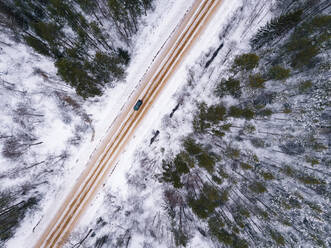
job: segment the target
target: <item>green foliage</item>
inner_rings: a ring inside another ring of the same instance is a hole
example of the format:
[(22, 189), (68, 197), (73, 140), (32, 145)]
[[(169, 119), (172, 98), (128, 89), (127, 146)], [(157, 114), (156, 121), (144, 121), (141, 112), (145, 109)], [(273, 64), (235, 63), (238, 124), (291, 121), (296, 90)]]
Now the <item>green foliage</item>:
[(265, 27), (260, 28), (256, 35), (252, 38), (250, 42), (252, 47), (255, 49), (257, 49), (268, 43), (273, 41), (275, 38), (280, 37), (291, 29), (295, 27), (301, 20), (302, 10), (297, 10), (293, 12), (286, 13), (278, 17), (273, 19), (264, 26)]
[(173, 228), (172, 233), (173, 231), (176, 246), (182, 246), (186, 247), (187, 244), (189, 239), (187, 235), (187, 234), (184, 233), (182, 229), (177, 229)]
[[(129, 45), (130, 38), (137, 30), (137, 21), (143, 10), (146, 10), (151, 7), (151, 0), (139, 0), (135, 1), (129, 0), (122, 1), (114, 0), (106, 2), (101, 7), (99, 1), (77, 0), (72, 1), (54, 0), (47, 1), (41, 0), (36, 1), (26, 0), (16, 0), (0, 5), (0, 11), (12, 19), (17, 22), (19, 28), (25, 30), (21, 33), (27, 45), (31, 46), (35, 51), (43, 55), (55, 58), (59, 76), (66, 82), (75, 89), (77, 93), (84, 98), (101, 95), (101, 90), (104, 85), (122, 79), (124, 75), (124, 66), (128, 65), (130, 58), (129, 52), (121, 48), (116, 49), (109, 45), (110, 42), (109, 35), (104, 27), (110, 25), (104, 25), (105, 18), (100, 18), (108, 16), (112, 19), (114, 29), (116, 29), (121, 39)], [(69, 69), (65, 71), (64, 64), (69, 65)], [(13, 30), (17, 33), (16, 26)], [(119, 43), (113, 40), (114, 44)], [(72, 68), (75, 72), (70, 72)]]
[(294, 55), (292, 59), (292, 63), (291, 65), (296, 68), (301, 68), (310, 64), (313, 58), (319, 53), (319, 49), (317, 45), (309, 45)]
[(262, 175), (265, 180), (273, 180), (274, 178), (274, 176), (269, 172), (262, 172)]
[(243, 109), (242, 112), (242, 117), (246, 119), (246, 120), (250, 120), (254, 118), (255, 114), (255, 112), (251, 109), (247, 107)]
[(119, 59), (115, 54), (111, 55), (105, 54), (106, 53), (97, 52), (94, 59), (91, 64), (89, 64), (88, 68), (89, 70), (95, 78), (95, 81), (100, 84), (105, 84), (112, 80), (113, 79), (121, 79), (124, 75), (124, 71), (120, 63)]
[(266, 192), (267, 190), (265, 186), (262, 182), (254, 181), (256, 182), (252, 182), (249, 186), (249, 189), (255, 193), (261, 194), (262, 193)]
[(202, 153), (203, 150), (201, 149), (200, 145), (199, 145), (194, 141), (195, 140), (189, 137), (188, 137), (184, 140), (183, 145), (188, 154), (193, 155), (197, 155), (201, 153)]
[(217, 175), (213, 175), (212, 178), (212, 180), (216, 183), (220, 185), (223, 183), (223, 180), (219, 177)]
[(257, 138), (251, 138), (250, 141), (253, 146), (257, 148), (263, 148), (265, 147), (265, 143), (263, 139), (259, 138), (255, 137)]
[(239, 209), (239, 213), (242, 217), (247, 218), (251, 217), (250, 216), (250, 212), (243, 206), (240, 206)]
[(272, 79), (278, 80), (282, 80), (287, 79), (290, 75), (290, 69), (286, 69), (281, 66), (277, 65), (272, 67), (271, 68), (269, 71), (269, 77)]
[(321, 180), (309, 175), (302, 175), (298, 177), (299, 181), (300, 181), (305, 184), (312, 185), (316, 185), (323, 184), (325, 183)]
[(307, 80), (305, 81), (301, 83), (300, 83), (299, 87), (299, 91), (300, 93), (304, 93), (308, 91), (313, 85), (312, 81), (311, 80)]
[(259, 60), (259, 56), (253, 53), (249, 53), (247, 54), (243, 54), (239, 56), (236, 57), (234, 61), (234, 66), (235, 68), (239, 68), (245, 70), (251, 70), (258, 66)]
[(261, 115), (264, 116), (271, 116), (272, 114), (273, 113), (271, 109), (267, 108), (265, 109), (264, 109), (258, 113)]
[(250, 165), (246, 163), (242, 163), (244, 162), (240, 163), (241, 168), (245, 170), (250, 170), (254, 168)]
[(229, 197), (229, 190), (227, 189), (225, 189), (221, 191), (220, 196), (220, 201), (222, 205), (226, 203), (228, 201)]
[(242, 116), (242, 112), (243, 112), (241, 108), (235, 106), (231, 106), (228, 111), (228, 115), (235, 118), (240, 118)]
[(213, 213), (215, 208), (212, 204), (209, 203), (206, 197), (202, 196), (200, 198), (196, 199), (196, 200), (192, 198), (188, 199), (188, 204), (192, 209), (192, 210), (199, 218), (204, 219), (205, 219)]
[(212, 173), (214, 169), (215, 163), (215, 158), (205, 151), (196, 156), (196, 157), (198, 161), (198, 165), (201, 167), (205, 168), (209, 173)]
[(265, 220), (269, 220), (269, 216), (268, 212), (265, 211), (260, 208), (257, 208), (257, 214), (263, 218)]
[(76, 89), (77, 94), (84, 98), (91, 97), (97, 95), (101, 95), (101, 91), (94, 80), (89, 75), (86, 71), (83, 65), (79, 62), (72, 61), (65, 58), (63, 58), (56, 61), (55, 65), (58, 70), (58, 74), (67, 82)]
[(226, 112), (226, 108), (221, 104), (217, 104), (219, 105), (213, 105), (209, 107), (206, 113), (203, 113), (203, 118), (206, 120), (216, 124), (217, 123), (220, 121), (224, 120), (224, 116)]
[(218, 172), (221, 177), (226, 179), (229, 178), (229, 175), (225, 172), (223, 168), (221, 168)]
[(24, 36), (24, 38), (27, 44), (32, 47), (35, 51), (41, 54), (46, 56), (50, 56), (50, 54), (48, 46), (43, 42), (37, 38), (32, 36)]
[(215, 91), (215, 94), (220, 97), (222, 97), (226, 95), (230, 95), (236, 98), (239, 98), (241, 95), (242, 94), (240, 85), (240, 81), (232, 78), (230, 78), (227, 80), (222, 79), (222, 80), (218, 85)]
[(247, 108), (242, 109), (239, 107), (235, 106), (231, 106), (228, 111), (228, 115), (235, 118), (244, 118), (248, 120), (253, 119), (255, 115), (254, 111), (247, 107)]
[(189, 168), (194, 166), (194, 164), (193, 162), (187, 153), (183, 152), (177, 154), (174, 160), (174, 164), (179, 174), (185, 174), (189, 173), (190, 169)]
[(260, 73), (256, 73), (258, 74), (253, 74), (249, 76), (249, 84), (248, 82), (249, 87), (253, 88), (254, 89), (264, 88), (265, 87), (264, 84), (266, 80), (263, 77)]
[(11, 238), (14, 234), (15, 230), (20, 223), (23, 218), (28, 210), (34, 208), (38, 201), (35, 197), (31, 197), (26, 201), (22, 201), (18, 203), (14, 203), (15, 201), (14, 197), (9, 193), (1, 193), (0, 196), (0, 224), (1, 222), (0, 229), (0, 241), (5, 241)]
[(219, 219), (215, 217), (211, 217), (208, 221), (208, 225), (210, 234), (218, 239), (218, 241), (222, 243), (227, 246), (235, 248), (246, 248), (248, 247), (248, 243), (244, 240), (239, 238), (235, 233), (231, 233), (227, 232), (224, 228), (222, 228), (224, 225)]
[(236, 159), (240, 157), (240, 150), (232, 147), (227, 147), (225, 154), (230, 158), (232, 159)]
[(294, 177), (295, 175), (295, 171), (289, 166), (287, 165), (286, 164), (282, 170), (286, 175), (290, 177)]
[(320, 163), (320, 162), (317, 158), (313, 157), (309, 157), (307, 155), (306, 159), (306, 162), (311, 163), (312, 166), (314, 166)]
[(308, 201), (306, 202), (309, 207), (316, 212), (320, 214), (321, 213), (323, 212), (321, 207), (319, 207), (321, 206), (313, 202)]
[(188, 201), (188, 205), (191, 207), (193, 212), (200, 218), (205, 219), (211, 215), (215, 212), (215, 208), (219, 206), (221, 202), (221, 198), (220, 194), (217, 189), (213, 186), (208, 184), (204, 184), (202, 191), (198, 199), (195, 199), (191, 197), (189, 197)]
[(172, 183), (172, 184), (175, 188), (179, 188), (183, 187), (183, 184), (181, 182), (181, 175), (178, 171), (173, 162), (169, 161), (163, 161), (162, 168), (163, 170), (161, 179), (162, 181)]
[(59, 40), (59, 38), (64, 36), (64, 35), (61, 31), (61, 27), (59, 26), (55, 23), (33, 22), (35, 23), (31, 23), (31, 25), (35, 32), (37, 36), (46, 41), (52, 46), (56, 45), (56, 44)]
[(230, 129), (232, 125), (231, 123), (228, 123), (221, 126), (222, 131), (223, 130), (226, 131), (230, 131)]
[(202, 191), (204, 195), (213, 206), (217, 207), (220, 203), (220, 195), (218, 190), (213, 186), (209, 184), (204, 184), (203, 189), (203, 191)]
[(118, 51), (118, 56), (123, 63), (124, 65), (128, 65), (131, 59), (130, 55), (128, 51), (121, 48), (118, 48), (117, 53)]
[(245, 130), (243, 131), (249, 134), (251, 134), (255, 132), (256, 130), (255, 126), (251, 124), (246, 124), (248, 125), (245, 125), (243, 130)]
[(209, 107), (204, 103), (199, 104), (199, 110), (197, 115), (195, 117), (193, 123), (194, 130), (198, 132), (202, 132), (206, 131), (206, 129), (210, 128), (212, 124), (216, 124), (224, 120), (226, 112), (226, 108), (221, 104), (213, 105)]
[(270, 234), (272, 239), (279, 245), (284, 246), (285, 244), (285, 240), (283, 236), (278, 231), (274, 230), (270, 230)]
[(329, 31), (331, 27), (330, 24), (330, 16), (316, 16), (311, 20), (306, 22), (299, 26), (291, 36), (290, 40), (285, 46), (288, 51), (291, 52), (292, 59), (291, 64), (294, 68), (302, 70), (304, 68), (311, 65), (313, 62), (315, 57), (319, 54), (321, 50), (328, 46), (328, 43), (330, 39)]

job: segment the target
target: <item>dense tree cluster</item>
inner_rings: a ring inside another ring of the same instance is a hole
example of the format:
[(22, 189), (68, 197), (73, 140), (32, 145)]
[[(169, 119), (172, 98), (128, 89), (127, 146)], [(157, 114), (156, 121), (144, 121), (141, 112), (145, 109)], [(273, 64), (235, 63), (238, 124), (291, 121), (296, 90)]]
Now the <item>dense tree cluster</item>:
[[(101, 94), (103, 86), (121, 79), (124, 75), (124, 68), (129, 63), (130, 57), (128, 51), (119, 46), (119, 44), (130, 45), (130, 37), (137, 32), (139, 17), (152, 7), (152, 0), (127, 0), (123, 1), (115, 0), (76, 0), (72, 1), (56, 0), (47, 1), (41, 0), (28, 0), (4, 1), (0, 0), (0, 13), (12, 20), (10, 26), (14, 32), (38, 53), (53, 58), (59, 74), (63, 80), (75, 88), (78, 94), (85, 98)], [(0, 22), (9, 22), (5, 19), (0, 19)]]

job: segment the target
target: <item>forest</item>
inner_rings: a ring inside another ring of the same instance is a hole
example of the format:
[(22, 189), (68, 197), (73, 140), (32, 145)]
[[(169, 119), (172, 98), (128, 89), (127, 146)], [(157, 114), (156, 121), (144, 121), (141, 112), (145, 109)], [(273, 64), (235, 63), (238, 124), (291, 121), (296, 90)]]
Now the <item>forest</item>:
[(306, 4), (294, 6), (279, 16), (272, 19), (255, 34), (250, 41), (251, 49), (248, 53), (238, 54), (229, 65), (226, 73), (215, 85), (213, 95), (217, 100), (211, 105), (198, 99), (192, 123), (193, 132), (182, 138), (181, 151), (173, 156), (165, 157), (162, 162), (162, 172), (159, 179), (164, 185), (164, 201), (175, 243), (179, 247), (187, 247), (195, 232), (199, 232), (203, 237), (211, 239), (222, 247), (297, 247), (301, 244), (308, 247), (330, 247), (329, 227), (330, 222), (329, 211), (330, 190), (329, 186), (331, 155), (330, 157), (330, 60), (329, 56), (331, 47), (331, 16), (320, 12), (331, 6), (325, 2), (321, 1), (309, 6)]
[[(119, 192), (107, 184), (100, 193), (103, 203), (90, 224), (85, 223), (72, 233), (64, 247), (183, 247), (193, 247), (192, 243), (198, 239), (207, 247), (330, 247), (330, 166), (331, 162), (330, 141), (330, 91), (331, 5), (328, 0), (288, 0), (264, 1), (244, 1), (231, 15), (220, 31), (218, 48), (203, 52), (198, 61), (189, 68), (182, 90), (176, 93), (175, 108), (161, 120), (157, 131), (153, 130), (146, 144), (138, 145), (133, 164), (127, 164), (126, 182), (122, 182)], [(21, 89), (11, 82), (0, 79), (0, 95), (4, 100), (0, 104), (3, 114), (10, 115), (12, 126), (0, 129), (1, 155), (9, 166), (0, 172), (1, 184), (7, 186), (0, 189), (0, 247), (12, 238), (27, 216), (36, 220), (32, 232), (39, 223), (40, 204), (48, 193), (53, 195), (57, 185), (50, 178), (61, 178), (69, 167), (65, 162), (71, 157), (72, 147), (76, 147), (93, 131), (92, 118), (84, 109), (84, 104), (103, 94), (106, 87), (113, 87), (124, 78), (131, 59), (134, 36), (138, 31), (140, 17), (153, 8), (152, 0), (0, 0), (0, 34), (8, 35), (18, 43), (28, 45), (36, 58), (45, 57), (53, 62), (59, 78), (75, 90), (76, 94), (69, 91), (52, 75), (41, 68), (32, 70), (34, 74), (45, 79), (42, 87), (38, 84), (35, 90)], [(47, 141), (39, 132), (49, 117), (48, 110), (41, 111), (36, 103), (45, 99), (54, 101), (58, 117), (72, 134), (61, 150), (39, 153)], [(247, 49), (240, 44), (264, 14), (262, 6), (273, 6), (272, 18), (248, 39)], [(138, 246), (133, 240), (142, 241)], [(241, 33), (232, 35), (238, 29)]]
[(59, 76), (72, 87), (76, 90), (77, 94), (85, 98), (101, 95), (105, 86), (114, 86), (118, 80), (123, 79), (125, 75), (125, 69), (130, 60), (130, 51), (131, 38), (138, 30), (139, 17), (152, 7), (152, 0), (99, 0), (95, 1), (89, 0), (75, 0), (71, 1), (59, 0), (48, 1), (44, 0), (0, 0), (0, 12), (2, 16), (0, 20), (0, 25), (10, 27), (18, 41), (26, 43), (38, 53), (53, 59)]

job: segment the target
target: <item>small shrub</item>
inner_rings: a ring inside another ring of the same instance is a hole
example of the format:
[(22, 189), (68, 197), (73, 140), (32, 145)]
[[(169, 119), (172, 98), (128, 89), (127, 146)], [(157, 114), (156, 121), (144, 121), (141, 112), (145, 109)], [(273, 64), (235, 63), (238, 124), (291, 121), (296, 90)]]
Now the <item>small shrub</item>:
[(241, 95), (240, 81), (232, 78), (227, 79), (229, 80), (222, 80), (217, 87), (215, 91), (215, 94), (220, 97), (222, 97), (228, 94), (236, 98), (239, 98)]
[(256, 130), (255, 126), (251, 124), (246, 124), (244, 127), (243, 131), (249, 134), (251, 134), (255, 132)]
[(189, 198), (188, 201), (188, 206), (191, 207), (192, 211), (196, 214), (195, 215), (202, 219), (205, 219), (211, 215), (214, 211), (216, 206), (213, 205), (207, 198), (202, 195), (199, 195), (201, 196), (197, 199)]
[(292, 57), (292, 61), (291, 65), (295, 68), (299, 68), (300, 69), (305, 66), (307, 66), (311, 63), (313, 58), (319, 53), (319, 48), (315, 45), (309, 45), (309, 46), (297, 53)]
[(310, 201), (306, 202), (309, 207), (316, 212), (320, 214), (321, 212), (322, 214), (322, 208), (320, 207), (321, 206), (313, 202), (308, 202)]
[(289, 166), (287, 165), (286, 164), (282, 170), (286, 175), (290, 177), (294, 177), (295, 175), (295, 171)]
[(302, 82), (299, 86), (299, 92), (302, 93), (307, 92), (313, 85), (311, 80), (309, 80)]
[[(173, 228), (172, 231), (174, 235), (175, 243), (177, 247), (181, 246), (186, 247), (189, 239), (187, 235), (183, 232), (182, 228), (176, 229), (177, 228)], [(97, 246), (100, 247), (102, 246)]]
[(224, 227), (225, 225), (220, 219), (213, 216), (214, 217), (209, 218), (208, 223), (209, 230), (212, 235), (216, 237), (217, 237), (218, 233), (220, 229), (220, 227)]
[(264, 88), (265, 87), (264, 84), (266, 80), (264, 79), (260, 73), (255, 74), (251, 75), (249, 77), (249, 85), (248, 83), (249, 87), (250, 87), (254, 89)]
[(245, 218), (249, 218), (250, 217), (250, 213), (247, 209), (242, 206), (239, 208), (239, 212), (241, 216)]
[(230, 158), (232, 159), (236, 159), (239, 158), (240, 154), (240, 150), (235, 148), (229, 147), (228, 147), (226, 151), (226, 155)]
[(262, 182), (258, 182), (257, 181), (253, 182), (253, 183), (249, 185), (249, 189), (255, 193), (260, 193), (258, 194), (266, 192), (267, 190), (263, 183)]
[(239, 67), (241, 69), (247, 70), (251, 70), (258, 66), (259, 60), (259, 56), (253, 53), (249, 53), (247, 54), (243, 54), (239, 56), (236, 57), (234, 61), (234, 65), (235, 67)]
[(281, 234), (277, 231), (270, 230), (270, 234), (272, 239), (279, 245), (284, 246), (285, 244), (285, 240)]
[(220, 185), (223, 183), (223, 180), (219, 177), (217, 175), (213, 175), (212, 178), (212, 180), (216, 183)]
[(265, 147), (265, 143), (263, 139), (259, 138), (254, 138), (250, 139), (251, 144), (255, 147), (258, 148), (263, 148)]
[(253, 110), (249, 108), (245, 108), (242, 110), (242, 114), (241, 116), (247, 120), (250, 120), (254, 118), (255, 114)]
[(220, 121), (224, 120), (224, 116), (226, 113), (226, 108), (221, 104), (217, 104), (219, 105), (214, 105), (208, 108), (208, 109), (204, 117), (205, 117), (205, 119), (211, 122), (216, 124), (217, 123)]
[(307, 155), (306, 160), (306, 162), (311, 163), (312, 166), (316, 165), (320, 163), (318, 159), (313, 157), (308, 157)]
[(299, 176), (299, 178), (298, 178), (302, 183), (310, 185), (323, 184), (323, 181), (320, 180), (312, 176), (308, 175), (302, 175), (304, 176)]
[(235, 118), (240, 118), (242, 115), (242, 109), (238, 107), (234, 106), (232, 106), (229, 108), (228, 115)]
[(220, 195), (220, 198), (221, 204), (224, 204), (228, 201), (229, 197), (229, 191), (226, 189), (222, 191)]
[(172, 183), (172, 185), (176, 188), (180, 188), (184, 185), (181, 182), (180, 174), (177, 170), (172, 161), (161, 161), (163, 162), (162, 165), (163, 172), (162, 173), (161, 181)]
[(223, 169), (220, 169), (219, 172), (219, 174), (221, 177), (226, 179), (230, 177), (229, 176)]
[(196, 142), (191, 138), (186, 138), (183, 143), (183, 145), (185, 149), (188, 153), (188, 154), (193, 155), (197, 155), (201, 153), (202, 153), (202, 149), (201, 149), (200, 145), (196, 144)]
[(265, 109), (263, 109), (259, 114), (263, 116), (267, 116), (267, 117), (271, 116), (273, 112), (272, 111), (271, 109), (267, 108)]
[(225, 131), (230, 131), (230, 129), (232, 125), (231, 123), (227, 123), (229, 124), (225, 124), (221, 126), (221, 129)]
[(225, 133), (221, 131), (214, 129), (212, 131), (213, 135), (218, 136), (216, 137), (220, 137), (220, 138), (225, 136)]
[(278, 80), (282, 80), (287, 79), (290, 75), (290, 69), (286, 69), (278, 65), (277, 65), (275, 66), (274, 66), (270, 69), (269, 74), (270, 78), (273, 79)]
[(253, 167), (250, 165), (246, 163), (240, 163), (241, 168), (245, 170), (251, 170)]
[(269, 172), (262, 172), (262, 175), (265, 180), (273, 180), (274, 178), (274, 176)]
[(27, 44), (32, 47), (35, 51), (41, 54), (46, 56), (50, 56), (49, 48), (48, 48), (47, 44), (46, 44), (37, 38), (36, 38), (32, 36), (24, 36), (24, 38)]
[(181, 174), (185, 174), (189, 173), (190, 170), (188, 164), (186, 163), (186, 159), (184, 158), (185, 154), (185, 153), (182, 152), (182, 153), (177, 154), (174, 160), (174, 165), (176, 169), (181, 176)]
[(212, 173), (213, 170), (215, 165), (215, 159), (206, 152), (204, 152), (196, 156), (199, 166), (204, 168), (210, 173)]

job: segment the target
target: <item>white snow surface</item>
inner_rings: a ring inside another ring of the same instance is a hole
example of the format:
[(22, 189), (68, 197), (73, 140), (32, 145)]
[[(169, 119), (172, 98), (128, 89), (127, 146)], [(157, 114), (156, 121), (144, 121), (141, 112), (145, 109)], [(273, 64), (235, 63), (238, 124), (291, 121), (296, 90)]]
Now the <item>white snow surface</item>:
[[(73, 155), (66, 164), (66, 172), (62, 175), (57, 175), (53, 177), (56, 187), (49, 190), (42, 202), (41, 209), (29, 215), (23, 220), (14, 237), (7, 244), (8, 248), (27, 247), (26, 244), (33, 244), (45, 228), (84, 168), (91, 154), (101, 141), (112, 122), (116, 117), (132, 92), (136, 89), (140, 81), (164, 43), (169, 37), (184, 14), (191, 6), (194, 0), (171, 0), (167, 1), (157, 0), (155, 4), (155, 10), (144, 17), (140, 24), (141, 28), (137, 35), (132, 39), (136, 41), (133, 48), (134, 51), (125, 81), (119, 84), (114, 88), (107, 89), (102, 97), (93, 99), (85, 103), (84, 108), (91, 116), (96, 134), (92, 142), (90, 137), (86, 137), (83, 145), (69, 152)], [(220, 32), (235, 13), (247, 1), (241, 0), (234, 1), (224, 0), (222, 5), (190, 52), (183, 61), (175, 74), (168, 82), (166, 86), (135, 132), (134, 137), (127, 146), (114, 170), (108, 178), (103, 188), (97, 195), (81, 219), (77, 231), (85, 231), (98, 216), (102, 216), (107, 210), (104, 203), (106, 195), (110, 193), (118, 199), (125, 199), (131, 195), (127, 183), (127, 175), (133, 172), (138, 164), (136, 151), (137, 147), (142, 151), (146, 146), (146, 151), (153, 152), (149, 145), (153, 130), (162, 130), (164, 116), (170, 113), (177, 103), (177, 97), (189, 77), (188, 72), (195, 64), (201, 62), (202, 52), (208, 52), (212, 48), (219, 46), (220, 42)], [(248, 30), (247, 37), (243, 37), (246, 25), (239, 25), (231, 34), (222, 39), (227, 46), (236, 47), (237, 51), (248, 49), (248, 36), (267, 21), (269, 17), (268, 12), (262, 12), (259, 21)], [(45, 141), (52, 150), (63, 149), (63, 140), (69, 137), (72, 131), (57, 120), (55, 113), (53, 118), (48, 119), (52, 130), (45, 128)], [(162, 192), (159, 186), (155, 182), (150, 185), (153, 194), (143, 202), (143, 208), (154, 212), (161, 211), (162, 197)], [(180, 115), (187, 125), (181, 125), (182, 129), (177, 131), (183, 135), (191, 132), (190, 121), (185, 119), (185, 113), (189, 113), (189, 109), (179, 110), (175, 115)], [(166, 147), (171, 146), (173, 152), (180, 149), (178, 140), (169, 140), (160, 138), (157, 142), (159, 147)], [(197, 235), (191, 241), (188, 247), (204, 247), (210, 243)], [(138, 235), (133, 235), (129, 247), (142, 247), (144, 238)], [(51, 62), (42, 60), (43, 69), (51, 73), (55, 73), (55, 69)], [(28, 55), (13, 51), (16, 60), (24, 60)], [(201, 95), (207, 103), (212, 101), (206, 93)], [(165, 242), (156, 247), (169, 247)], [(31, 82), (31, 87), (37, 87), (37, 82)], [(210, 76), (216, 77), (211, 70)], [(204, 89), (208, 91), (206, 87), (214, 87), (204, 85)], [(0, 64), (0, 72), (4, 69)], [(31, 229), (37, 225), (33, 233)], [(247, 7), (247, 13), (252, 10)], [(17, 48), (21, 51), (27, 48)], [(247, 42), (240, 42), (243, 38)]]

